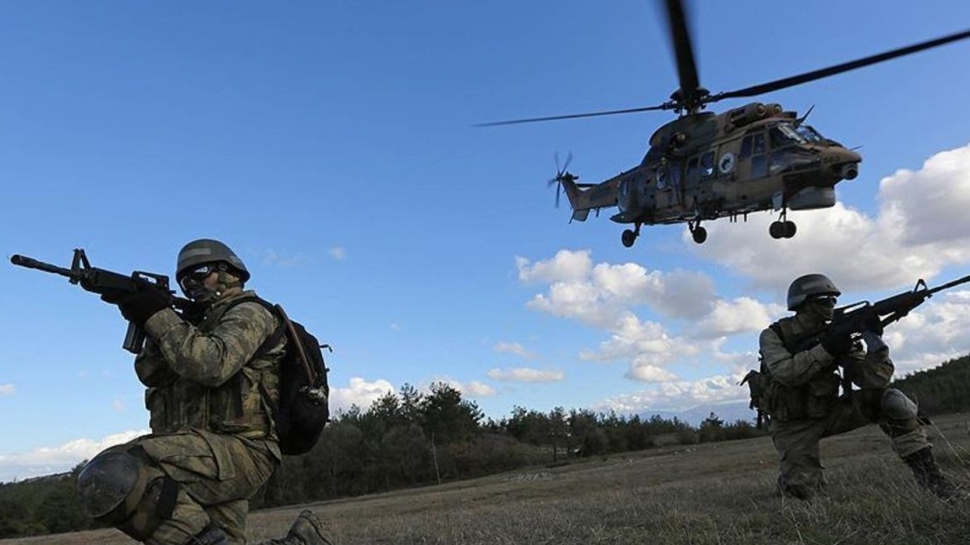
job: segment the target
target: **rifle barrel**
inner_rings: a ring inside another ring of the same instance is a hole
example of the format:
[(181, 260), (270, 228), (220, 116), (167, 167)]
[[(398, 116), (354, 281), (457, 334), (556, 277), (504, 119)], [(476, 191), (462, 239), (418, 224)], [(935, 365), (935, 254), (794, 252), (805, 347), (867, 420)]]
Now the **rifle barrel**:
[(35, 269), (71, 278), (76, 276), (74, 272), (70, 269), (59, 267), (48, 263), (42, 262), (32, 258), (20, 255), (13, 255), (10, 259), (12, 264), (26, 268)]
[(970, 282), (970, 275), (968, 275), (958, 279), (936, 287), (929, 290), (931, 294), (951, 288), (955, 286)]

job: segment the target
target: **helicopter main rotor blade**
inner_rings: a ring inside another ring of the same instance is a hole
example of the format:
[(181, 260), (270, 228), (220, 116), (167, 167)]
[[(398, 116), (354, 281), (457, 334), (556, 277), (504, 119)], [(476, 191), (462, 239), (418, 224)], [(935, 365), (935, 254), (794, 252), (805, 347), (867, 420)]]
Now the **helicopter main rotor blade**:
[(658, 110), (666, 110), (673, 109), (674, 105), (668, 102), (660, 105), (626, 109), (586, 113), (522, 119), (504, 121), (476, 124), (475, 127), (486, 127), (528, 123), (570, 119), (602, 116)]
[(668, 24), (669, 36), (673, 44), (675, 53), (681, 94), (684, 103), (691, 104), (700, 98), (698, 91), (700, 85), (690, 33), (687, 26), (687, 18), (682, 0), (666, 0), (665, 4)]
[(782, 79), (738, 90), (718, 93), (710, 97), (706, 102), (713, 102), (727, 98), (748, 97), (759, 95), (813, 81), (918, 52), (968, 38), (970, 38), (970, 29), (954, 34), (904, 47), (852, 61)]

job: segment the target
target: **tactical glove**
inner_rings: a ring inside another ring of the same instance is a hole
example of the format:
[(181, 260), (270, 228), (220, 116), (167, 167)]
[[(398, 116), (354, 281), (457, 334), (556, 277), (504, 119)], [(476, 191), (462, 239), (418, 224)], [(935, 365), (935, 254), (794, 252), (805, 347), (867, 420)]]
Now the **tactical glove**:
[(838, 357), (849, 353), (852, 348), (853, 344), (850, 334), (830, 333), (825, 333), (820, 342), (827, 353), (834, 357)]
[(881, 319), (877, 314), (872, 314), (865, 318), (864, 326), (864, 330), (872, 332), (879, 336), (883, 335), (884, 329)]
[(144, 327), (145, 323), (151, 316), (160, 311), (171, 306), (171, 295), (159, 290), (152, 289), (131, 294), (120, 300), (117, 304), (123, 316), (129, 321), (140, 327)]

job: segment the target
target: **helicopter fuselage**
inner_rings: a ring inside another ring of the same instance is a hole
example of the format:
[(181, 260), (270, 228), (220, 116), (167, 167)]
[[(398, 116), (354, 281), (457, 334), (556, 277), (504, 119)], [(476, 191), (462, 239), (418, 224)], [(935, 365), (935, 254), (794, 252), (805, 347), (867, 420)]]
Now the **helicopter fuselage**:
[[(861, 158), (858, 154), (823, 136), (791, 112), (784, 112), (778, 104), (753, 103), (718, 115), (706, 112), (684, 116), (658, 129), (650, 139), (651, 146), (640, 164), (611, 178), (582, 190), (567, 191), (574, 209), (574, 219), (584, 220), (589, 210), (615, 206), (619, 209), (610, 219), (617, 223), (643, 225), (687, 222), (692, 232), (702, 220), (744, 217), (750, 212), (769, 210), (800, 210), (832, 207), (836, 201), (834, 186), (842, 180), (856, 178)], [(772, 236), (786, 237), (785, 227), (773, 227)]]

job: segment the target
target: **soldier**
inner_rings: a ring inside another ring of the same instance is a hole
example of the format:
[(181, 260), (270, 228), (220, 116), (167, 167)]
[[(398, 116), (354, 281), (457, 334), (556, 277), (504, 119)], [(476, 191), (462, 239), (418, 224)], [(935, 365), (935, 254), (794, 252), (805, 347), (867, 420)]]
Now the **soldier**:
[[(841, 292), (829, 278), (820, 274), (809, 274), (795, 279), (788, 290), (787, 307), (796, 314), (776, 322), (760, 334), (760, 349), (762, 368), (770, 377), (762, 405), (770, 417), (770, 433), (780, 459), (779, 488), (784, 495), (808, 500), (824, 485), (818, 445), (821, 438), (853, 430), (875, 421), (890, 438), (893, 450), (913, 471), (920, 486), (945, 499), (956, 497), (960, 493), (940, 471), (934, 460), (930, 444), (917, 416), (917, 405), (902, 392), (888, 386), (894, 371), (887, 345), (882, 341), (882, 325), (875, 319), (861, 335), (861, 343), (848, 336), (829, 332), (822, 335), (820, 343), (803, 350), (794, 347), (826, 330), (833, 317), (836, 301)], [(840, 382), (843, 387), (843, 396), (839, 396)], [(861, 389), (852, 390), (852, 384)]]
[[(105, 294), (101, 299), (117, 305), (125, 318), (145, 330), (149, 340), (135, 360), (136, 374), (145, 387), (152, 433), (100, 453), (81, 470), (76, 483), (81, 504), (90, 516), (150, 545), (217, 545), (244, 544), (249, 500), (280, 465), (281, 457), (271, 410), (278, 401), (278, 364), (285, 350), (285, 336), (275, 334), (282, 323), (258, 302), (238, 300), (255, 297), (254, 291), (243, 291), (250, 274), (242, 261), (227, 245), (212, 239), (201, 239), (186, 244), (178, 254), (176, 279), (184, 295), (198, 305), (198, 313), (181, 315), (173, 311), (170, 296), (158, 289), (129, 294)], [(281, 545), (331, 545), (323, 524), (309, 511), (302, 512), (285, 538), (268, 542)]]

